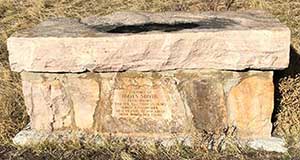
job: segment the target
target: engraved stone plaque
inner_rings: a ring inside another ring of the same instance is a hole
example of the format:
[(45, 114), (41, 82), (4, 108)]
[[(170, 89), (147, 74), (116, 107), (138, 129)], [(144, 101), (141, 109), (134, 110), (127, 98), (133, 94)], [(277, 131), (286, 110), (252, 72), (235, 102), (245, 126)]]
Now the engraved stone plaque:
[(192, 123), (187, 115), (191, 114), (189, 110), (186, 110), (185, 104), (176, 86), (176, 80), (171, 75), (154, 73), (119, 73), (111, 76), (103, 77), (101, 90), (101, 99), (103, 100), (100, 106), (103, 110), (98, 113), (103, 113), (102, 120), (96, 127), (104, 133), (140, 134), (143, 133), (152, 134), (163, 133), (166, 135), (171, 135), (174, 133), (184, 133), (188, 132), (190, 126), (186, 125)]
[(115, 88), (114, 91), (112, 103), (112, 116), (119, 118), (142, 118), (171, 119), (171, 110), (168, 105), (168, 101), (170, 101), (169, 95), (164, 94), (164, 90), (159, 81), (152, 81), (148, 79), (138, 78), (133, 81), (128, 78), (124, 78), (122, 82), (123, 84)]

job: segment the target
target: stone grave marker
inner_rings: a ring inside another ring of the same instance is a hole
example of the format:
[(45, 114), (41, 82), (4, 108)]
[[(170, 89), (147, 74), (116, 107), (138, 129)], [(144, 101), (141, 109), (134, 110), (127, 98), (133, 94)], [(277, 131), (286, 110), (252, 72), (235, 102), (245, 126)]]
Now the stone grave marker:
[(47, 136), (57, 132), (82, 131), (91, 134), (98, 134), (104, 137), (108, 135), (137, 138), (144, 137), (152, 139), (185, 138), (192, 138), (192, 132), (199, 130), (218, 133), (228, 126), (236, 126), (238, 137), (242, 139), (267, 139), (271, 138), (272, 125), (271, 120), (274, 104), (273, 70), (285, 69), (289, 64), (290, 30), (266, 12), (253, 10), (238, 12), (206, 12), (201, 14), (178, 12), (152, 13), (138, 12), (119, 12), (101, 17), (89, 17), (81, 20), (62, 18), (45, 21), (33, 28), (13, 34), (8, 40), (9, 59), (12, 71), (21, 72), (23, 89), (27, 111), (30, 116), (30, 128), (21, 132), (15, 137), (15, 142), (19, 144), (29, 143), (33, 138), (31, 132), (42, 133)]

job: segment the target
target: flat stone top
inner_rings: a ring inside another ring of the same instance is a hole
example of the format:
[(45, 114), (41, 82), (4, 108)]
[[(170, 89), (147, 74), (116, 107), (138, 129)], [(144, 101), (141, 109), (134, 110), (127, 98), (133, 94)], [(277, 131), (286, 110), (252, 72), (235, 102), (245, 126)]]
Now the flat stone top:
[(81, 20), (64, 18), (53, 19), (43, 22), (33, 28), (16, 33), (8, 39), (8, 46), (11, 69), (18, 72), (26, 71), (43, 72), (112, 72), (132, 70), (137, 71), (156, 71), (180, 69), (211, 69), (234, 70), (254, 69), (267, 70), (283, 69), (288, 67), (289, 61), (290, 37), (290, 30), (269, 14), (263, 11), (252, 10), (240, 12), (207, 12), (199, 14), (180, 12), (150, 13), (140, 12), (118, 12), (100, 17), (88, 17)]
[(85, 18), (81, 20), (77, 19), (62, 18), (54, 19), (50, 19), (42, 23), (31, 29), (20, 32), (13, 35), (15, 37), (94, 37), (115, 36), (127, 34), (128, 35), (140, 33), (141, 34), (146, 34), (157, 33), (161, 34), (165, 32), (171, 33), (182, 32), (203, 32), (207, 30), (212, 31), (241, 30), (287, 30), (286, 26), (280, 23), (278, 19), (273, 18), (273, 16), (266, 12), (258, 10), (249, 10), (251, 11), (230, 12), (232, 11), (224, 12), (207, 12), (195, 14), (196, 13), (180, 12), (166, 12), (158, 13), (136, 12), (117, 12), (101, 17), (93, 16)]

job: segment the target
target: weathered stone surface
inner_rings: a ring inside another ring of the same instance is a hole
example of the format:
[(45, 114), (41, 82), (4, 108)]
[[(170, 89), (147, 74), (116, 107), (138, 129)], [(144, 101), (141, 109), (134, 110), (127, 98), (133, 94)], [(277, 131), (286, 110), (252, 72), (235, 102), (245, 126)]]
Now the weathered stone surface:
[(225, 94), (223, 88), (223, 79), (222, 79), (224, 75), (220, 72), (203, 71), (201, 72), (191, 72), (183, 71), (177, 73), (177, 77), (180, 81), (178, 88), (181, 90), (182, 96), (186, 101), (186, 102), (194, 116), (193, 117), (194, 124), (197, 129), (204, 130), (211, 132), (218, 132), (223, 129), (226, 124), (226, 113)]
[(93, 125), (94, 119), (93, 115), (99, 99), (99, 85), (96, 79), (91, 79), (81, 78), (82, 75), (78, 75), (66, 74), (67, 75), (59, 74), (53, 76), (45, 74), (26, 73), (22, 73), (23, 93), (25, 97), (25, 101), (31, 121), (31, 127), (38, 130), (43, 130), (52, 131), (56, 129), (73, 128), (90, 129)]
[(44, 73), (33, 73), (23, 72), (22, 75), (25, 100), (31, 120), (31, 126), (32, 130), (47, 131), (68, 130), (81, 129), (106, 135), (158, 137), (170, 137), (175, 134), (182, 137), (189, 136), (194, 129), (209, 132), (218, 132), (228, 126), (235, 125), (241, 138), (270, 137), (271, 131), (270, 125), (273, 106), (273, 93), (272, 72), (251, 71), (245, 72), (237, 72), (214, 70), (178, 70), (176, 71), (154, 72), (135, 72), (101, 73), (64, 74)]
[(279, 152), (284, 153), (288, 151), (288, 148), (286, 148), (286, 143), (284, 139), (279, 138), (275, 137), (271, 137), (271, 138), (260, 139), (262, 138), (252, 140), (245, 142), (244, 143), (250, 147), (257, 150), (263, 150), (273, 152)]
[(96, 126), (98, 131), (105, 133), (118, 133), (135, 134), (146, 133), (151, 135), (160, 133), (161, 136), (175, 134), (183, 134), (188, 133), (192, 126), (191, 121), (188, 120), (193, 116), (187, 107), (184, 104), (179, 92), (176, 87), (176, 79), (172, 78), (172, 75), (153, 73), (137, 73), (127, 72), (129, 73), (117, 74), (111, 74), (114, 76), (103, 77), (102, 82), (100, 107), (102, 107), (103, 114), (102, 116), (103, 120)]
[(102, 17), (92, 17), (81, 20), (63, 19), (51, 20), (44, 22), (32, 29), (17, 33), (8, 39), (8, 46), (10, 63), (12, 70), (17, 71), (62, 72), (82, 72), (87, 70), (95, 72), (120, 71), (128, 70), (143, 71), (156, 71), (178, 69), (205, 68), (239, 70), (248, 69), (282, 69), (287, 67), (289, 62), (290, 33), (289, 29), (267, 13), (260, 11), (245, 11), (241, 12), (213, 12), (197, 14), (177, 12), (159, 13), (117, 13)]
[(239, 84), (232, 88), (228, 95), (228, 99), (227, 103), (229, 111), (229, 123), (234, 125), (239, 128), (239, 133), (238, 131), (240, 137), (249, 138), (256, 135), (261, 135), (266, 137), (263, 138), (270, 138), (271, 136), (272, 124), (270, 120), (273, 112), (273, 107), (267, 107), (270, 106), (274, 106), (274, 87), (272, 78), (272, 74), (268, 74), (270, 75), (253, 76), (243, 79)]

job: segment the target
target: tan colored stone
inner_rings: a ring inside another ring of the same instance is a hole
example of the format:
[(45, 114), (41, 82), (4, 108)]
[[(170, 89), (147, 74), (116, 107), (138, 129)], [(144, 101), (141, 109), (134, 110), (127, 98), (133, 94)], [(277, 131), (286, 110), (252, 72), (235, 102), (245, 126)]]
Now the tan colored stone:
[(22, 72), (23, 86), (23, 90), (25, 101), (31, 121), (31, 128), (38, 130), (44, 130), (51, 131), (59, 129), (70, 128), (91, 129), (94, 121), (93, 117), (96, 106), (99, 99), (99, 86), (97, 82), (92, 79), (84, 79), (86, 75), (73, 75), (51, 74), (46, 74), (30, 73)]
[(285, 68), (289, 65), (290, 30), (269, 14), (261, 11), (245, 11), (241, 12), (213, 12), (197, 14), (178, 12), (156, 13), (116, 13), (107, 16), (86, 18), (81, 21), (69, 19), (59, 19), (46, 21), (32, 29), (17, 33), (8, 39), (8, 45), (10, 64), (13, 71), (61, 72), (82, 72), (87, 70), (96, 72), (119, 71), (131, 70), (138, 71), (158, 71), (176, 69), (194, 69), (204, 68), (237, 70), (250, 69), (280, 69)]
[(32, 81), (22, 80), (23, 86), (23, 92), (25, 100), (27, 111), (30, 117), (30, 124), (32, 128), (39, 130), (45, 130), (50, 131), (54, 129), (51, 125), (53, 121), (53, 111), (47, 103), (46, 98), (45, 100), (43, 96), (40, 95), (44, 95), (45, 92), (47, 92), (47, 87), (41, 85), (43, 84)]
[(42, 131), (48, 131), (81, 129), (107, 135), (111, 134), (121, 136), (169, 137), (173, 135), (188, 136), (195, 130), (218, 133), (228, 126), (237, 126), (238, 134), (241, 138), (261, 138), (270, 137), (271, 129), (271, 118), (273, 107), (273, 93), (272, 72), (251, 71), (245, 72), (238, 72), (214, 70), (179, 70), (178, 71), (150, 72), (93, 73), (70, 74), (36, 73), (22, 73), (24, 97), (31, 120), (31, 128)]
[[(136, 73), (131, 72), (127, 73), (113, 74), (113, 76), (105, 77), (103, 78), (101, 100), (102, 98), (101, 105), (103, 108), (103, 118), (98, 127), (98, 131), (105, 133), (109, 133), (131, 135), (140, 135), (170, 136), (173, 134), (183, 135), (189, 133), (192, 126), (190, 119), (191, 114), (189, 110), (185, 105), (176, 87), (176, 82), (171, 73), (171, 75), (156, 73)], [(107, 85), (109, 83), (112, 85)]]
[(245, 138), (258, 138), (256, 137), (265, 138), (270, 138), (272, 129), (271, 118), (273, 110), (274, 102), (274, 88), (272, 78), (271, 74), (267, 76), (254, 76), (247, 78), (243, 79), (236, 87), (232, 88), (228, 96), (229, 123), (237, 126), (238, 130), (239, 136)]
[(219, 132), (223, 130), (226, 126), (227, 118), (227, 111), (225, 101), (225, 94), (223, 88), (222, 72), (217, 72), (219, 71), (214, 72), (210, 71), (211, 72), (194, 72), (190, 73), (185, 71), (177, 73), (177, 77), (180, 81), (179, 87), (181, 91), (182, 97), (185, 97), (187, 104), (190, 108), (193, 115), (193, 120), (195, 128), (200, 130), (204, 130), (208, 132)]
[(100, 87), (98, 83), (95, 79), (89, 79), (71, 78), (73, 79), (69, 79), (67, 83), (70, 97), (72, 101), (74, 111), (75, 123), (78, 128), (85, 129), (90, 129), (93, 127), (94, 121), (94, 115), (96, 107), (97, 107), (100, 96)]

